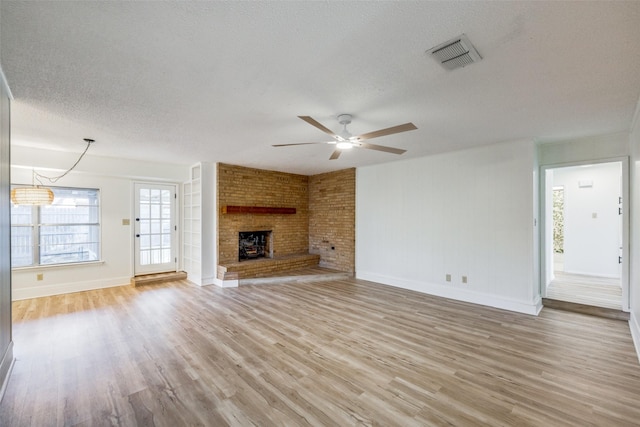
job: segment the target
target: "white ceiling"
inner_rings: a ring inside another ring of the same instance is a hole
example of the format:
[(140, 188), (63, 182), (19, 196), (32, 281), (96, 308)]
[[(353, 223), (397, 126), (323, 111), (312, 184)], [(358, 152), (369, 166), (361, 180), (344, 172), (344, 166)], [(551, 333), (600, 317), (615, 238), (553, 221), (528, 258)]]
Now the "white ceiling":
[[(222, 162), (306, 174), (311, 174), (525, 138), (549, 141), (629, 130), (640, 92), (640, 2), (345, 2), (333, 1), (311, 2), (17, 2), (2, 0), (0, 7), (0, 59), (15, 99), (12, 105), (12, 136), (14, 144), (75, 152), (83, 151), (85, 136), (98, 140), (90, 154), (186, 164), (202, 161)], [(358, 134), (413, 121), (418, 130), (376, 139), (372, 143), (407, 149), (403, 156), (361, 149), (345, 152), (338, 160), (328, 161), (333, 146), (309, 145), (273, 149), (270, 144), (324, 141), (329, 137), (295, 116), (308, 114), (336, 132), (340, 130), (336, 115), (349, 112), (355, 117), (349, 131)], [(424, 51), (465, 32), (484, 59), (478, 63), (449, 72), (425, 56)]]

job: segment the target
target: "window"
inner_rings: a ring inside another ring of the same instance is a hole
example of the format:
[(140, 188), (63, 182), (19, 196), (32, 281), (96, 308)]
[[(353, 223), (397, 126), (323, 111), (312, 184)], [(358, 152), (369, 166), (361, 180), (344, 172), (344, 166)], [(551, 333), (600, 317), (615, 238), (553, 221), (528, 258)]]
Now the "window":
[(12, 205), (11, 212), (11, 249), (12, 267), (22, 267), (96, 261), (100, 259), (100, 250), (99, 189), (67, 188), (53, 187), (54, 201), (51, 205), (38, 206)]

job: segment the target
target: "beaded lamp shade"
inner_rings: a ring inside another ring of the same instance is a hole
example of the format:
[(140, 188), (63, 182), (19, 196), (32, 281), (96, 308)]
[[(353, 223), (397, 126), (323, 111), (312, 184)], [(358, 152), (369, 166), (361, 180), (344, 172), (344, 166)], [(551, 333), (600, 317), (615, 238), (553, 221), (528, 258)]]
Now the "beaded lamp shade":
[(54, 199), (54, 195), (51, 189), (38, 186), (33, 186), (31, 187), (20, 187), (12, 189), (11, 194), (11, 201), (17, 205), (50, 205)]

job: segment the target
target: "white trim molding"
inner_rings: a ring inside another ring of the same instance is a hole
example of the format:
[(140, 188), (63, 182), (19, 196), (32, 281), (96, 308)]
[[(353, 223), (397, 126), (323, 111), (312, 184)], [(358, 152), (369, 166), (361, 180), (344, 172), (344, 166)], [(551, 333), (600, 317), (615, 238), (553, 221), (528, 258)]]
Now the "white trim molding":
[(22, 288), (13, 288), (12, 293), (12, 301), (50, 296), (98, 289), (122, 286), (130, 286), (131, 276), (126, 277), (112, 278), (105, 280), (100, 280), (84, 281), (60, 284), (46, 285)]
[(481, 305), (531, 315), (537, 316), (542, 308), (542, 301), (539, 295), (532, 302), (524, 301), (462, 289), (448, 287), (438, 284), (421, 282), (359, 271), (356, 276), (358, 279), (370, 281), (386, 285), (416, 291), (426, 294)]
[(239, 285), (239, 280), (235, 279), (236, 280), (223, 280), (216, 278), (215, 278), (213, 282), (216, 286), (223, 288), (227, 288), (238, 287)]
[(631, 334), (638, 358), (640, 363), (640, 326), (639, 319), (635, 316), (634, 312), (631, 312), (630, 317), (629, 323)]
[(5, 393), (12, 371), (15, 361), (13, 354), (13, 341), (11, 341), (8, 346), (6, 351), (0, 363), (0, 378), (5, 378), (0, 386), (0, 400), (1, 402)]

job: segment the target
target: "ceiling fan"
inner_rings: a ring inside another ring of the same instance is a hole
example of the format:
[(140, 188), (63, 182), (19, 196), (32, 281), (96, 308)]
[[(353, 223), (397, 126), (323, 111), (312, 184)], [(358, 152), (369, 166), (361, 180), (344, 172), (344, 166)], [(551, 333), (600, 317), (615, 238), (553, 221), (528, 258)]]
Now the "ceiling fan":
[(347, 129), (347, 125), (351, 123), (352, 117), (350, 114), (342, 114), (337, 117), (339, 123), (343, 125), (343, 129), (338, 135), (314, 119), (309, 116), (297, 116), (303, 120), (334, 138), (334, 141), (320, 142), (283, 144), (272, 145), (276, 147), (317, 144), (327, 144), (336, 145), (336, 148), (329, 158), (331, 160), (338, 159), (343, 150), (354, 148), (364, 148), (396, 154), (403, 154), (406, 150), (390, 147), (372, 144), (362, 141), (379, 137), (417, 129), (413, 123), (407, 123), (363, 134), (354, 137)]

